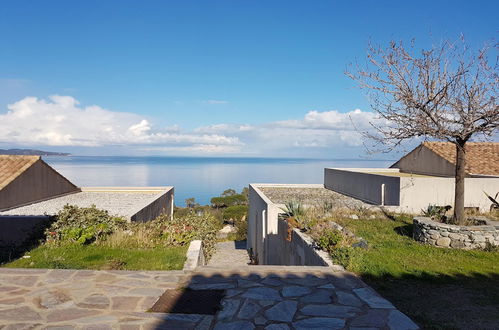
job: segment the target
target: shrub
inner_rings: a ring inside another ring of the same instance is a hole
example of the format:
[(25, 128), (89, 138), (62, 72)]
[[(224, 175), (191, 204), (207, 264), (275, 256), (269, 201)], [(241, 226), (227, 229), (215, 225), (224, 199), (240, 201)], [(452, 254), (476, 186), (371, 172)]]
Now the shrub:
[(110, 216), (107, 211), (98, 209), (93, 205), (88, 208), (81, 208), (77, 206), (66, 205), (57, 215), (55, 220), (45, 232), (47, 243), (59, 243), (63, 242), (67, 243), (88, 244), (103, 239), (117, 229), (126, 226), (126, 220), (121, 217)]
[(327, 229), (322, 232), (322, 233), (317, 240), (317, 243), (320, 248), (326, 251), (331, 253), (331, 251), (335, 249), (343, 240), (343, 236), (341, 232), (335, 229)]
[(442, 222), (446, 222), (448, 219), (446, 215), (445, 215), (447, 211), (449, 211), (452, 207), (449, 205), (445, 206), (441, 206), (433, 205), (429, 204), (426, 210), (422, 210), (423, 215), (432, 219), (435, 220)]

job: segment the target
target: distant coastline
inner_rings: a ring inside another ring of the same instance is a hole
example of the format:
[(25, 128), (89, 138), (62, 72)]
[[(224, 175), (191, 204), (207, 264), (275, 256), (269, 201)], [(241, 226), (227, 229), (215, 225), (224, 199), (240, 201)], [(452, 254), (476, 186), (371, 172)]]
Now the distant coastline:
[(50, 156), (69, 156), (72, 154), (68, 153), (51, 152), (32, 149), (0, 149), (0, 155), (29, 155)]

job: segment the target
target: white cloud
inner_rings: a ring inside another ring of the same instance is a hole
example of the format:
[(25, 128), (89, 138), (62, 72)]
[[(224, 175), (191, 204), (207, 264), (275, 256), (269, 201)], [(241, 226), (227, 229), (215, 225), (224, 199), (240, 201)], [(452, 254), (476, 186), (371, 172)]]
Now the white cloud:
[(9, 112), (0, 115), (0, 142), (21, 145), (83, 146), (130, 145), (167, 145), (187, 147), (195, 145), (215, 146), (210, 149), (215, 151), (217, 146), (232, 146), (232, 150), (237, 150), (243, 143), (236, 137), (231, 137), (219, 134), (182, 133), (176, 126), (157, 131), (148, 120), (137, 114), (112, 111), (96, 106), (80, 107), (78, 101), (72, 97), (54, 95), (45, 100), (32, 97), (28, 97), (8, 106)]
[(223, 123), (199, 127), (191, 131), (186, 131), (174, 124), (167, 127), (156, 127), (151, 120), (138, 114), (112, 111), (96, 106), (82, 106), (73, 97), (55, 95), (45, 100), (32, 97), (28, 97), (8, 106), (8, 112), (0, 115), (0, 143), (4, 144), (24, 146), (79, 146), (100, 147), (125, 146), (146, 152), (157, 152), (185, 154), (230, 154), (272, 156), (300, 156), (315, 153), (320, 156), (326, 153), (330, 156), (339, 150), (360, 150), (363, 140), (358, 130), (370, 130), (370, 123), (377, 120), (374, 113), (362, 111), (358, 109), (344, 113), (335, 110), (329, 111), (310, 111), (301, 118), (252, 125)]

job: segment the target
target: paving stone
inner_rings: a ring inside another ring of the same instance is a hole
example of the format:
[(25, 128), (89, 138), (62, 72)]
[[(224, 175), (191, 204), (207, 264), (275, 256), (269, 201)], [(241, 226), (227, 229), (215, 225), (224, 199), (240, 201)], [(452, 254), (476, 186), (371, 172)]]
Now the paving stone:
[(349, 330), (378, 330), (381, 328), (373, 327), (350, 327)]
[(243, 292), (243, 290), (237, 289), (229, 289), (225, 291), (225, 297), (230, 298), (235, 296)]
[(282, 286), (285, 284), (280, 279), (273, 277), (268, 277), (261, 281), (261, 284), (273, 286)]
[(42, 325), (40, 324), (34, 323), (36, 324), (30, 323), (18, 323), (14, 324), (10, 324), (3, 327), (0, 327), (0, 329), (5, 330), (29, 330), (38, 328)]
[(241, 307), (241, 308), (237, 316), (238, 316), (239, 319), (253, 319), (258, 312), (262, 307), (254, 301), (247, 299), (246, 299)]
[(282, 300), (281, 296), (280, 296), (278, 291), (274, 289), (266, 287), (257, 287), (255, 288), (249, 288), (246, 292), (242, 294), (242, 297), (247, 298), (261, 300), (269, 300), (278, 301)]
[(326, 279), (324, 279), (313, 276), (307, 276), (303, 278), (287, 278), (283, 279), (284, 281), (288, 283), (306, 286), (311, 286), (315, 287), (323, 285), (324, 285), (329, 281)]
[(71, 325), (57, 325), (53, 326), (49, 326), (42, 328), (45, 330), (74, 330), (75, 328), (75, 326)]
[(38, 276), (31, 276), (27, 275), (29, 276), (4, 276), (2, 279), (2, 283), (8, 284), (17, 285), (24, 287), (30, 287), (34, 285), (38, 280)]
[(214, 319), (214, 317), (210, 315), (207, 315), (199, 322), (195, 329), (196, 330), (208, 330), (210, 329)]
[(335, 286), (334, 285), (329, 283), (329, 284), (324, 285), (317, 287), (320, 289), (329, 289), (334, 290), (335, 288)]
[(254, 319), (254, 323), (257, 325), (263, 325), (267, 323), (268, 322), (267, 319), (262, 316), (258, 316)]
[(252, 281), (250, 281), (242, 279), (238, 279), (237, 282), (238, 287), (245, 288), (253, 287), (262, 286), (262, 284)]
[(405, 330), (419, 329), (419, 327), (409, 318), (404, 314), (401, 312), (397, 310), (392, 310), (390, 311), (389, 312), (388, 319), (388, 323), (387, 324), (390, 329)]
[(356, 293), (355, 294), (365, 302), (372, 308), (376, 308), (395, 309), (395, 308), (390, 302), (376, 294), (372, 289), (368, 288), (358, 288), (352, 290)]
[(136, 288), (129, 291), (129, 294), (135, 295), (146, 296), (161, 296), (164, 291), (163, 289), (155, 288)]
[(360, 326), (365, 327), (384, 327), (387, 323), (387, 311), (382, 309), (369, 309), (365, 315), (360, 316), (353, 319), (350, 325), (360, 327)]
[(87, 309), (73, 308), (68, 308), (66, 309), (59, 309), (55, 310), (46, 316), (47, 321), (51, 323), (55, 322), (59, 322), (78, 319), (94, 315), (100, 314), (100, 311), (91, 310)]
[(253, 330), (255, 327), (251, 322), (247, 321), (235, 321), (237, 322), (221, 323), (217, 323), (215, 327), (214, 326), (214, 330)]
[(276, 301), (266, 300), (261, 300), (257, 302), (263, 307), (270, 306), (268, 305), (273, 305), (275, 302)]
[(112, 326), (108, 324), (93, 324), (91, 325), (87, 325), (82, 327), (81, 329), (84, 330), (111, 330), (112, 328)]
[(240, 300), (234, 299), (224, 299), (221, 304), (222, 304), (222, 309), (219, 313), (218, 311), (217, 319), (220, 320), (228, 320), (232, 319), (235, 314), (236, 314), (240, 304)]
[(101, 294), (94, 294), (87, 297), (81, 302), (76, 305), (79, 307), (87, 308), (104, 309), (110, 306), (110, 302), (108, 297)]
[(293, 327), (297, 330), (323, 329), (342, 329), (345, 325), (345, 319), (333, 318), (315, 317), (317, 318), (310, 318), (298, 321), (292, 323)]
[(326, 305), (308, 305), (302, 308), (300, 312), (305, 315), (314, 316), (340, 317), (346, 318), (354, 316), (357, 313), (361, 311), (361, 310), (355, 307), (334, 305), (332, 304), (328, 304)]
[(36, 321), (41, 320), (40, 315), (34, 310), (27, 306), (18, 307), (14, 308), (0, 310), (0, 321)]
[(270, 321), (274, 321), (289, 322), (293, 319), (294, 315), (296, 312), (298, 303), (295, 301), (291, 301), (282, 301), (266, 311), (265, 310), (265, 315)]
[(0, 301), (0, 305), (17, 305), (25, 302), (25, 298), (21, 297), (16, 297), (12, 298), (2, 299)]
[(142, 298), (139, 297), (125, 296), (116, 296), (111, 298), (112, 302), (112, 304), (111, 308), (114, 310), (125, 310), (134, 311), (137, 306), (138, 301)]
[(118, 317), (115, 315), (97, 315), (99, 316), (95, 316), (79, 319), (78, 318), (78, 323), (91, 324), (101, 324), (105, 322), (110, 322), (114, 324), (118, 323)]
[(351, 306), (360, 307), (363, 305), (362, 301), (360, 300), (354, 295), (350, 293), (342, 291), (336, 291), (336, 296), (339, 304)]
[(311, 289), (307, 287), (301, 286), (287, 286), (283, 288), (282, 288), (281, 292), (284, 297), (296, 297), (305, 295), (311, 292)]
[(272, 324), (265, 327), (265, 330), (288, 330), (290, 329), (288, 325), (286, 324), (280, 323), (282, 324)]
[(119, 330), (140, 330), (140, 328), (141, 326), (137, 324), (120, 324), (119, 326)]
[(323, 290), (317, 290), (317, 291), (311, 294), (306, 295), (302, 297), (298, 300), (302, 303), (331, 303), (332, 301), (332, 293), (331, 291)]
[(67, 293), (62, 290), (58, 289), (52, 289), (54, 290), (47, 291), (42, 293), (41, 296), (37, 297), (39, 299), (38, 302), (41, 308), (50, 309), (57, 309), (71, 307), (74, 303), (71, 298)]

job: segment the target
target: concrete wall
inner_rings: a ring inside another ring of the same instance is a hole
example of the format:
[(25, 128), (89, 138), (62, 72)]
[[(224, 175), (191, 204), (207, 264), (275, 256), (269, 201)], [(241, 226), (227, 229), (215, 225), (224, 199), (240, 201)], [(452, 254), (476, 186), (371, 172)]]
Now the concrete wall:
[(291, 242), (287, 240), (288, 232), (288, 223), (284, 220), (278, 220), (278, 234), (271, 234), (267, 236), (269, 250), (267, 254), (266, 263), (268, 265), (304, 266), (332, 266), (334, 265), (328, 254), (324, 251), (314, 248), (313, 240), (308, 236), (297, 229), (293, 229), (291, 238)]
[(130, 221), (139, 221), (143, 222), (152, 220), (162, 214), (167, 214), (170, 218), (173, 217), (174, 193), (174, 187), (168, 187), (159, 197), (148, 205), (141, 209), (131, 217)]
[[(378, 174), (370, 174), (369, 171), (378, 172), (386, 171), (386, 169), (325, 169), (325, 188), (377, 205), (393, 206), (391, 210), (402, 212), (419, 213), (430, 204), (441, 205), (454, 205), (454, 178), (442, 177), (406, 177), (386, 176)], [(465, 207), (477, 207), (484, 212), (489, 211), (491, 203), (484, 193), (493, 194), (499, 192), (499, 177), (471, 177), (465, 179)], [(394, 169), (388, 171), (399, 171)], [(384, 204), (382, 197), (384, 193)]]
[(368, 173), (369, 170), (379, 172), (398, 172), (398, 170), (376, 169), (342, 169), (326, 168), (324, 175), (324, 184), (325, 188), (353, 197), (372, 204), (381, 205), (399, 205), (400, 201), (400, 178), (398, 177), (373, 174)]
[(421, 145), (415, 149), (391, 166), (391, 168), (398, 168), (402, 172), (419, 174), (435, 176), (454, 177), (455, 173), (455, 165), (446, 160), (424, 146)]
[(38, 201), (44, 200), (58, 196), (79, 191), (79, 188), (70, 182), (42, 160), (39, 160), (30, 167), (0, 191), (0, 210), (4, 210), (10, 208), (28, 204)]
[(286, 241), (287, 233), (287, 222), (278, 219), (279, 214), (283, 212), (281, 208), (285, 206), (281, 204), (275, 204), (258, 188), (263, 186), (272, 187), (317, 187), (317, 185), (288, 185), (266, 184), (250, 184), (249, 189), (249, 205), (248, 234), (247, 247), (252, 258), (258, 265), (298, 265), (321, 266), (330, 266), (332, 263), (326, 253), (313, 248), (311, 239), (297, 230), (293, 232), (291, 242)]
[(249, 184), (249, 206), (248, 231), (247, 248), (252, 259), (252, 260), (258, 264), (267, 264), (267, 256), (266, 251), (268, 251), (266, 247), (267, 243), (266, 237), (270, 234), (277, 234), (277, 219), (278, 215), (281, 211), (278, 206), (274, 204), (259, 190), (257, 185)]
[(33, 239), (42, 234), (45, 228), (50, 224), (51, 220), (49, 216), (0, 216), (0, 246), (13, 248)]
[[(431, 177), (402, 177), (400, 185), (401, 192), (400, 195), (400, 211), (419, 213), (422, 209), (426, 209), (429, 204), (442, 205), (454, 205), (454, 196), (455, 178)], [(465, 207), (479, 208), (483, 212), (488, 212), (490, 208), (491, 203), (484, 193), (484, 191), (490, 195), (499, 192), (499, 178), (465, 178)]]

